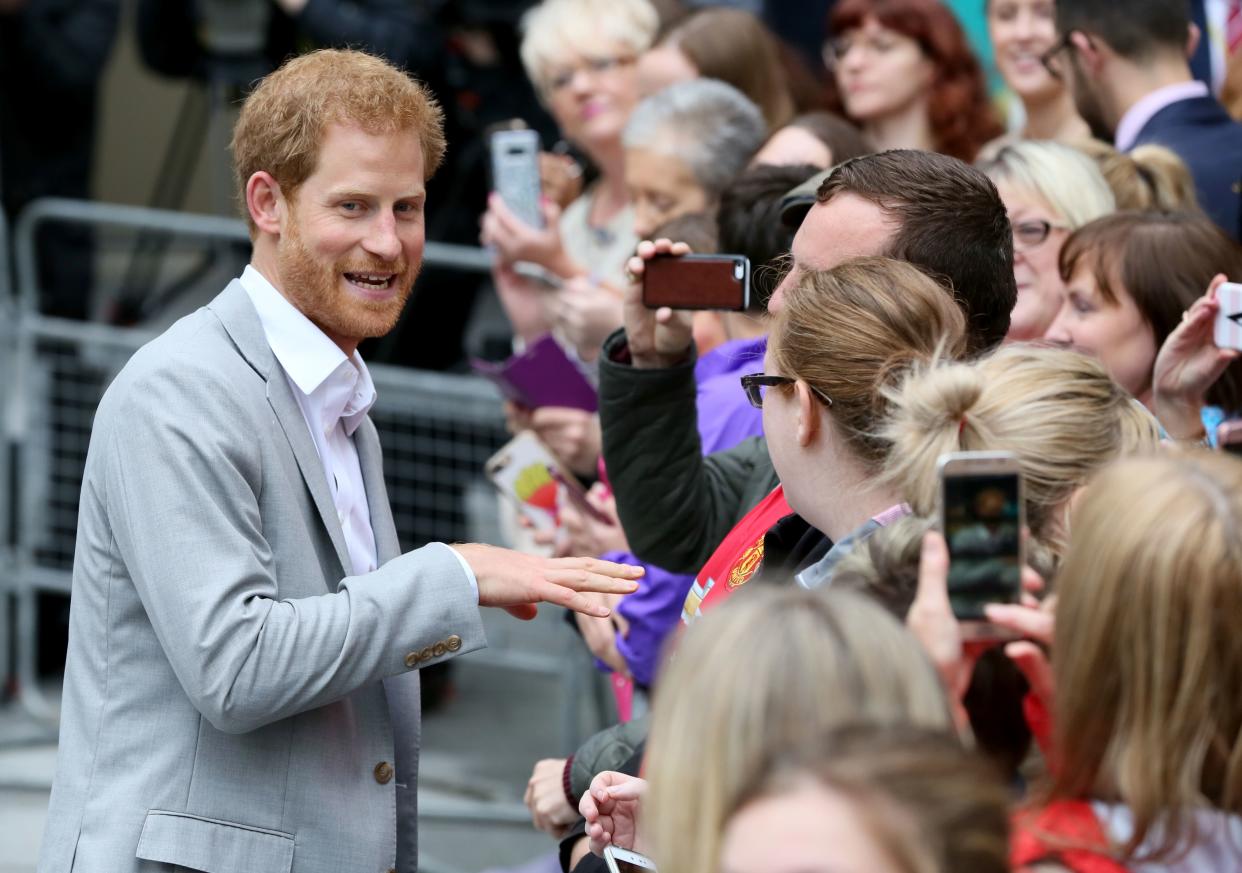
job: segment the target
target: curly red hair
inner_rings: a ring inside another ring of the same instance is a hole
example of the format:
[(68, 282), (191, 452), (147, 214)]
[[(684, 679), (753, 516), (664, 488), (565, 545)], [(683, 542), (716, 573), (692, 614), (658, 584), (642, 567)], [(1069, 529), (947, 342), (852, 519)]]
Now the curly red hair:
[(971, 163), (983, 145), (1003, 132), (988, 98), (984, 74), (954, 13), (938, 0), (840, 0), (829, 17), (830, 33), (839, 34), (862, 27), (866, 18), (873, 17), (884, 27), (915, 40), (936, 69), (928, 105), (931, 126), (940, 152)]

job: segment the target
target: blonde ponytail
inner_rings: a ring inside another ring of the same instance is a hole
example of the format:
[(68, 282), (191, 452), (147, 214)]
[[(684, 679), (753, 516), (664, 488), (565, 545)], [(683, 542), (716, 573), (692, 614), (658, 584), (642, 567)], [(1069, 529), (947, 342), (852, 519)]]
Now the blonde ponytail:
[(941, 454), (957, 451), (1010, 451), (1017, 454), (1026, 486), (1027, 518), (1032, 535), (1061, 552), (1066, 534), (1058, 509), (1098, 470), (1119, 456), (1152, 451), (1159, 445), (1159, 430), (1152, 417), (1112, 380), (1099, 361), (1068, 350), (1014, 343), (974, 363), (940, 363), (912, 372), (899, 387), (888, 392), (892, 412), (881, 433), (893, 446), (882, 477), (903, 494), (917, 514), (931, 514), (937, 510), (938, 490), (937, 462)]

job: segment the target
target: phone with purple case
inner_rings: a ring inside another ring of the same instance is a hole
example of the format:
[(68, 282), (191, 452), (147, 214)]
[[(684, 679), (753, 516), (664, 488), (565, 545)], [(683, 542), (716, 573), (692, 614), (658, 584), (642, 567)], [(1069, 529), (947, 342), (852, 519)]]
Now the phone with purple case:
[(529, 409), (552, 406), (573, 408), (592, 413), (598, 411), (598, 394), (579, 366), (569, 356), (552, 335), (546, 335), (532, 343), (522, 352), (501, 363), (496, 363), (475, 359), (470, 363), (475, 371), (492, 381), (506, 398)]

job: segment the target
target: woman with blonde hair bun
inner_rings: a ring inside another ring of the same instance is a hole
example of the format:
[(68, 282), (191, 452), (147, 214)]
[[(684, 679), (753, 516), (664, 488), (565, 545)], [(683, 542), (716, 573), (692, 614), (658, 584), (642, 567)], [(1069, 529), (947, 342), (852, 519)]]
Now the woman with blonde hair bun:
[(858, 722), (880, 725), (906, 724), (952, 732), (952, 720), (941, 683), (916, 641), (883, 608), (852, 592), (762, 588), (720, 606), (684, 634), (656, 689), (645, 769), (651, 784), (617, 773), (599, 774), (582, 802), (594, 851), (615, 840), (622, 849), (637, 845), (652, 854), (661, 873), (696, 873), (720, 869), (719, 840), (730, 812), (737, 808), (767, 756), (813, 739), (832, 728)]
[(1152, 144), (1141, 145), (1127, 153), (1119, 151), (1109, 144), (1094, 138), (1073, 143), (1074, 147), (1096, 162), (1114, 195), (1117, 210), (1199, 211), (1193, 178), (1187, 166), (1175, 152), (1163, 146)]
[(1119, 457), (1153, 450), (1159, 445), (1160, 431), (1153, 416), (1112, 380), (1101, 362), (1070, 350), (1014, 344), (976, 362), (941, 364), (913, 372), (900, 386), (887, 392), (893, 410), (882, 434), (893, 444), (883, 478), (905, 496), (916, 514), (931, 515), (937, 506), (939, 483), (937, 466), (940, 455), (960, 451), (1010, 451), (1017, 454), (1025, 486), (1027, 522), (1032, 535), (1062, 553), (1069, 533), (1065, 519), (1070, 497), (1098, 471)]

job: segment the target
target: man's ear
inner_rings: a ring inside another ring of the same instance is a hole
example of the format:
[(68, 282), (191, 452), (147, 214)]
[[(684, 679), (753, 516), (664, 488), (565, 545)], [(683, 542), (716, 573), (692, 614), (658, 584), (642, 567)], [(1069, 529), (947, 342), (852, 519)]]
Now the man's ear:
[(799, 445), (803, 447), (808, 447), (815, 441), (822, 426), (819, 403), (813, 395), (808, 385), (803, 380), (798, 380), (794, 386), (795, 396), (797, 404), (797, 437)]
[(1081, 31), (1076, 31), (1070, 34), (1070, 41), (1081, 68), (1093, 77), (1098, 76), (1105, 63), (1104, 46), (1100, 41)]
[(1185, 54), (1188, 60), (1192, 58), (1195, 54), (1202, 38), (1202, 32), (1196, 23), (1193, 22), (1189, 23)]
[(267, 171), (258, 171), (250, 176), (247, 182), (245, 191), (247, 210), (258, 231), (276, 236), (280, 235), (286, 207), (286, 201), (276, 180)]

